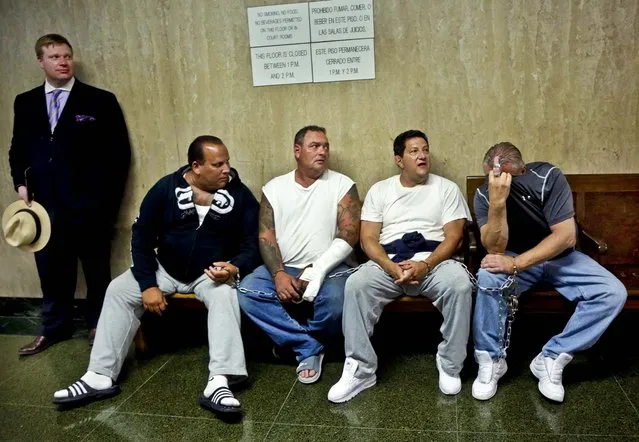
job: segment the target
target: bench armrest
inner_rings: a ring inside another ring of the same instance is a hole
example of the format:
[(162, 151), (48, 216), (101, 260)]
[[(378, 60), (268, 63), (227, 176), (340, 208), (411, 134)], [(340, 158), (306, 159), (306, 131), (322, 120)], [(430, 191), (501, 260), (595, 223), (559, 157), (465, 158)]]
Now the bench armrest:
[(473, 226), (468, 226), (467, 232), (468, 238), (468, 252), (471, 254), (476, 254), (478, 251), (477, 239), (474, 231), (472, 227)]
[(578, 222), (578, 244), (580, 249), (585, 253), (590, 256), (594, 259), (598, 261), (600, 256), (606, 253), (608, 249), (607, 243), (601, 238), (596, 237), (589, 233), (581, 227)]

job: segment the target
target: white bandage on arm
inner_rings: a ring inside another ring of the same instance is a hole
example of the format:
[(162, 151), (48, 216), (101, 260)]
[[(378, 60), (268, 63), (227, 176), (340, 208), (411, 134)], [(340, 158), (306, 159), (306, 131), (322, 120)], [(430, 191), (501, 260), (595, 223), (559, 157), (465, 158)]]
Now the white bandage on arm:
[(313, 263), (311, 267), (306, 268), (299, 278), (305, 281), (313, 281), (317, 276), (325, 277), (328, 272), (346, 259), (353, 250), (351, 246), (347, 242), (340, 238), (335, 238), (328, 249)]
[(328, 249), (313, 263), (312, 267), (306, 268), (299, 279), (310, 282), (303, 296), (303, 300), (311, 301), (315, 298), (324, 279), (329, 272), (347, 258), (353, 250), (347, 242), (340, 238), (335, 238)]

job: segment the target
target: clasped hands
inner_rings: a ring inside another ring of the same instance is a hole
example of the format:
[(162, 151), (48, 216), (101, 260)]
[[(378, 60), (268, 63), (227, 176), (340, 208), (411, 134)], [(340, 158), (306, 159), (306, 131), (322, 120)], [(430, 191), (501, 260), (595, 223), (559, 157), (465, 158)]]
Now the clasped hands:
[(398, 285), (406, 284), (411, 285), (418, 285), (422, 279), (429, 274), (432, 269), (430, 265), (425, 261), (419, 261), (407, 260), (396, 263), (390, 260), (382, 267), (391, 277), (395, 278), (394, 283)]
[[(156, 286), (148, 288), (142, 292), (143, 305), (145, 310), (159, 315), (161, 316), (168, 306), (164, 293)], [(214, 262), (209, 268), (204, 270), (204, 273), (215, 282), (221, 284), (231, 280), (235, 280), (239, 270), (236, 266), (227, 262)]]
[(219, 284), (225, 283), (231, 281), (236, 280), (239, 270), (236, 266), (228, 262), (214, 262), (208, 269), (204, 269), (204, 273), (211, 279), (215, 282)]

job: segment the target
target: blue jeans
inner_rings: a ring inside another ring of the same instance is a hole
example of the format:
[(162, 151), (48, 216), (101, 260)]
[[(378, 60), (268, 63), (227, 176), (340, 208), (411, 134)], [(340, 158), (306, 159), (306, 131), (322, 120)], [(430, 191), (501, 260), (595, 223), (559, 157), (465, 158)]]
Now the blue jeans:
[[(290, 316), (278, 298), (272, 276), (266, 266), (262, 265), (249, 275), (241, 282), (238, 297), (241, 310), (265, 332), (279, 347), (292, 347), (298, 361), (320, 353), (324, 347), (314, 336), (328, 336), (335, 335), (341, 332), (341, 328), (345, 283), (348, 275), (334, 278), (326, 278), (313, 302), (313, 316), (305, 324), (301, 324)], [(285, 272), (294, 277), (298, 276), (303, 270), (291, 267), (285, 267)], [(344, 271), (349, 268), (343, 264), (336, 267), (329, 275), (340, 271)], [(245, 289), (265, 292), (260, 294), (243, 292)]]
[[(623, 284), (612, 274), (588, 256), (576, 250), (566, 256), (537, 265), (519, 273), (517, 296), (535, 284), (542, 281), (552, 284), (557, 291), (569, 300), (577, 303), (576, 309), (561, 333), (551, 338), (542, 349), (543, 356), (555, 358), (562, 353), (573, 354), (594, 345), (623, 307), (628, 294)], [(475, 350), (488, 351), (494, 361), (506, 355), (501, 352), (502, 333), (505, 329), (506, 317), (505, 310), (499, 292), (489, 292), (478, 287), (473, 324)], [(509, 275), (492, 273), (480, 268), (478, 275), (478, 286), (485, 288), (499, 288)], [(507, 252), (511, 257), (517, 254)], [(500, 302), (503, 308), (500, 314)]]

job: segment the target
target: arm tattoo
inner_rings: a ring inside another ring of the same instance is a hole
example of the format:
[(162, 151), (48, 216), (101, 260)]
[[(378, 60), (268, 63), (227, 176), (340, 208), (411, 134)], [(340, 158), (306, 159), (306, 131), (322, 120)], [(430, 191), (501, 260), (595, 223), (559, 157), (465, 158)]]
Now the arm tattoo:
[(354, 246), (359, 239), (360, 221), (361, 206), (357, 190), (355, 183), (338, 204), (337, 221), (338, 231), (336, 237), (340, 238), (349, 243), (349, 245)]
[(259, 224), (259, 247), (262, 258), (266, 266), (272, 274), (277, 270), (283, 268), (281, 253), (277, 244), (275, 230), (273, 208), (264, 194), (260, 205)]
[(273, 209), (268, 199), (263, 194), (260, 206), (259, 219), (259, 233), (261, 234), (271, 230), (275, 233), (274, 218)]

